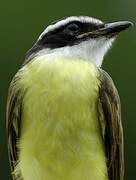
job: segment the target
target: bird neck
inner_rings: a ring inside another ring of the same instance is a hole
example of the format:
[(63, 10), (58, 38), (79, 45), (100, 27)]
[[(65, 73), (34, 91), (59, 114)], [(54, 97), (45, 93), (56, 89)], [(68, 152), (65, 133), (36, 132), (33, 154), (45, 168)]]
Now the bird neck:
[(32, 53), (29, 57), (31, 59), (33, 59), (35, 57), (49, 58), (53, 59), (57, 58), (57, 60), (60, 56), (61, 58), (74, 59), (84, 59), (85, 61), (89, 61), (95, 65), (95, 66), (100, 67), (102, 64), (104, 56), (110, 47), (114, 39), (108, 40), (106, 41), (105, 39), (95, 40), (91, 39), (91, 40), (81, 42), (78, 44), (70, 46), (66, 46), (59, 48), (49, 49), (51, 48), (42, 48), (36, 52)]

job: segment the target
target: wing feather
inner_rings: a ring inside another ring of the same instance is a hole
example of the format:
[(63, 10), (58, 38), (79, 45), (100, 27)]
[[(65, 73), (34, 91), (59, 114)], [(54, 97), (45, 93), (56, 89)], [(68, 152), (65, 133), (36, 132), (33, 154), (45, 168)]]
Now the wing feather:
[[(8, 142), (8, 146), (9, 160), (12, 172), (13, 172), (17, 163), (18, 159), (18, 153), (17, 146), (17, 142), (20, 136), (20, 132), (21, 116), (22, 98), (20, 88), (18, 86), (19, 77), (17, 74), (13, 79), (10, 85), (8, 97), (7, 104), (7, 120), (6, 124), (7, 126)], [(14, 179), (15, 179), (14, 175), (13, 178)]]
[(123, 137), (123, 133), (121, 119), (121, 112), (120, 99), (116, 88), (112, 80), (108, 74), (100, 68), (100, 78), (101, 82), (99, 92), (100, 97), (100, 101), (102, 106), (105, 122), (105, 130), (104, 137), (105, 147), (107, 159), (107, 163), (109, 179), (112, 180), (124, 180), (124, 150)]

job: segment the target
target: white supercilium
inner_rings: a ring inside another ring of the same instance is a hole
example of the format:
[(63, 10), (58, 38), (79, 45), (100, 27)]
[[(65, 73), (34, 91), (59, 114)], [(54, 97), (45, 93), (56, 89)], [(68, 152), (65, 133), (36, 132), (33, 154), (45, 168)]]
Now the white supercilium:
[(90, 17), (86, 16), (70, 16), (72, 17), (68, 17), (65, 19), (61, 20), (54, 24), (50, 25), (43, 31), (41, 35), (40, 35), (38, 40), (42, 38), (42, 36), (51, 31), (57, 29), (57, 28), (67, 24), (73, 21), (77, 21), (89, 23), (100, 24), (102, 24), (102, 21), (95, 18)]

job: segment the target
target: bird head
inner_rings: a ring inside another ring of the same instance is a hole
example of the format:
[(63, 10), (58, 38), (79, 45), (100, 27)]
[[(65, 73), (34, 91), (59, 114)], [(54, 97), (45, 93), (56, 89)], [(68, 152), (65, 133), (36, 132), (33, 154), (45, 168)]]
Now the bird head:
[(39, 37), (37, 41), (32, 48), (28, 51), (27, 56), (28, 60), (38, 56), (48, 56), (48, 55), (56, 57), (61, 56), (63, 56), (71, 58), (79, 58), (84, 59), (90, 61), (99, 67), (102, 64), (103, 58), (106, 53), (111, 46), (117, 35), (122, 31), (132, 26), (132, 23), (128, 21), (121, 21), (110, 23), (105, 23), (98, 19), (86, 16), (70, 16), (72, 17), (67, 17), (60, 20), (54, 22), (46, 28), (43, 32)]

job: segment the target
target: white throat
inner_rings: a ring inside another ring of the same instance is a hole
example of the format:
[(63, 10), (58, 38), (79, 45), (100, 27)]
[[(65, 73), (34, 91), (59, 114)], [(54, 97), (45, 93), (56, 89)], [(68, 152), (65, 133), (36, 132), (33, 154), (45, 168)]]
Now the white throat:
[(48, 49), (44, 49), (40, 51), (35, 55), (38, 56), (54, 56), (53, 58), (63, 57), (79, 59), (80, 58), (91, 62), (97, 66), (98, 67), (100, 67), (102, 64), (104, 56), (111, 46), (113, 41), (114, 41), (114, 38), (109, 39), (105, 38), (102, 38), (98, 39), (91, 39), (87, 41), (84, 41), (79, 44), (71, 46), (66, 46), (61, 48), (57, 48), (52, 50)]

